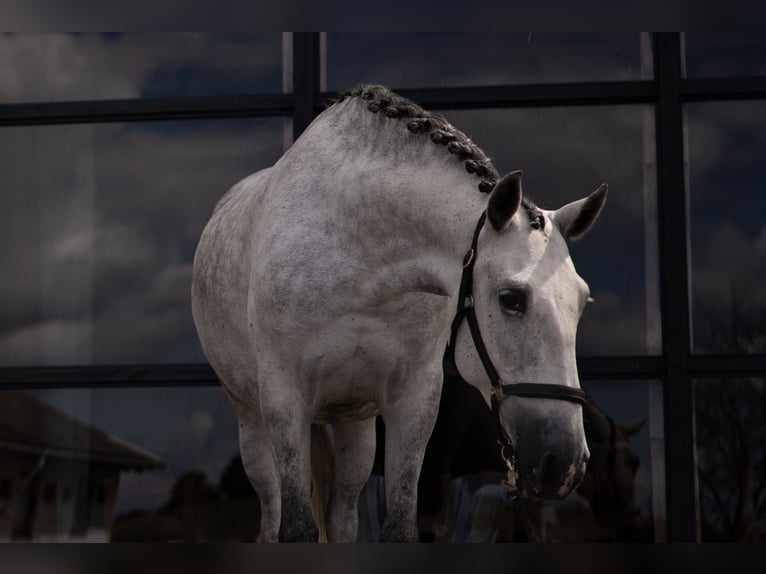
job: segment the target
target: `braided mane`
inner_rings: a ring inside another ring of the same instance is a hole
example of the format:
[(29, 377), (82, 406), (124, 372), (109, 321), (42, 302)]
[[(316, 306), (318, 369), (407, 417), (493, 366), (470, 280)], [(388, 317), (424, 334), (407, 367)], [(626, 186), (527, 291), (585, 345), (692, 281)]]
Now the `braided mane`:
[[(432, 143), (445, 146), (448, 152), (463, 161), (466, 171), (480, 178), (478, 189), (483, 193), (488, 193), (493, 190), (500, 175), (489, 158), (468, 136), (448, 122), (443, 116), (426, 110), (413, 102), (399, 95), (382, 85), (370, 84), (363, 84), (343, 92), (329, 101), (329, 105), (335, 104), (350, 98), (360, 98), (368, 102), (367, 109), (374, 113), (382, 113), (388, 118), (406, 121), (406, 129), (415, 134), (427, 134)], [(521, 203), (528, 215), (533, 228), (540, 229), (544, 227), (545, 219), (538, 207), (524, 195)]]

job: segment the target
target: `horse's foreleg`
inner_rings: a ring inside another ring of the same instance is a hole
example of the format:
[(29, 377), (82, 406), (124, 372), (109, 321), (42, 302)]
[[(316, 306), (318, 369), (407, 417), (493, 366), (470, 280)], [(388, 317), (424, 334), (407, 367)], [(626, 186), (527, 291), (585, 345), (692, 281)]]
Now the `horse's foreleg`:
[(330, 493), (327, 516), (327, 533), (329, 542), (355, 542), (358, 534), (358, 502), (361, 491), (370, 475), (375, 457), (376, 440), (375, 418), (363, 421), (348, 423), (336, 423), (332, 425), (334, 460), (334, 475)]
[(240, 451), (245, 471), (259, 498), (261, 513), (260, 541), (265, 542), (276, 542), (280, 524), (281, 506), (279, 482), (269, 433), (263, 424), (240, 417), (239, 430)]
[[(311, 426), (304, 412), (302, 401), (299, 397), (289, 393), (284, 393), (278, 396), (262, 394), (262, 412), (268, 425), (280, 487), (281, 509), (281, 519), (278, 538), (280, 542), (318, 542), (318, 530), (312, 516), (310, 504), (311, 484), (310, 451)], [(272, 388), (284, 390), (289, 387), (275, 382)]]
[(434, 426), (438, 411), (442, 375), (440, 371), (432, 376), (419, 378), (417, 385), (412, 385), (419, 390), (416, 395), (409, 394), (394, 405), (388, 405), (382, 413), (386, 429), (385, 452), (385, 471), (386, 517), (381, 533), (381, 542), (418, 541), (417, 518), (417, 486), (426, 447)]

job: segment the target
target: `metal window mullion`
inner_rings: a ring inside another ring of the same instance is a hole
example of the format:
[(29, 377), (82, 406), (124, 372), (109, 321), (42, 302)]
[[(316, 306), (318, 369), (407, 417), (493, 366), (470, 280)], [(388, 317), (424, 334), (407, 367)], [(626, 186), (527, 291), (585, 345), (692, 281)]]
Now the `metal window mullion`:
[(182, 387), (215, 386), (219, 384), (217, 376), (209, 364), (98, 365), (49, 366), (33, 367), (0, 367), (0, 391), (15, 389), (82, 388), (95, 389), (117, 387), (135, 388), (142, 387)]
[(681, 97), (683, 102), (725, 101), (735, 100), (766, 99), (766, 76), (750, 76), (744, 77), (694, 78), (684, 78), (681, 83)]
[[(144, 364), (110, 365), (36, 366), (0, 367), (0, 391), (10, 389), (61, 388), (144, 387), (183, 386), (218, 386), (217, 378), (210, 364), (200, 363), (196, 364)], [(578, 368), (583, 379), (608, 381), (630, 379), (661, 379), (663, 372), (663, 358), (658, 356), (632, 357), (587, 357), (578, 359)], [(765, 355), (758, 364), (762, 365), (766, 363)], [(454, 372), (447, 371), (448, 376), (457, 376)]]
[(293, 115), (293, 140), (297, 139), (313, 120), (317, 113), (319, 101), (320, 78), (321, 74), (320, 65), (320, 42), (319, 33), (311, 32), (294, 32), (293, 37), (293, 88), (295, 105)]
[(218, 96), (151, 99), (113, 100), (35, 103), (21, 104), (0, 104), (0, 126), (23, 126), (114, 122), (223, 118), (254, 116), (278, 116), (289, 115), (293, 109), (293, 96), (289, 94)]
[(684, 163), (683, 110), (681, 96), (682, 71), (681, 66), (681, 42), (679, 33), (658, 33), (654, 35), (655, 57), (655, 72), (659, 90), (656, 115), (657, 139), (660, 266), (660, 283), (662, 315), (662, 336), (666, 361), (664, 384), (665, 405), (666, 497), (669, 542), (696, 542), (696, 505), (692, 383), (689, 368), (691, 345), (690, 305), (689, 296), (688, 203)]
[[(427, 88), (392, 88), (397, 93), (416, 102), (425, 109), (436, 110), (541, 107), (591, 105), (618, 105), (652, 103), (656, 98), (656, 82), (649, 80), (636, 80), (634, 81), (614, 81), (571, 83), (525, 84), (485, 86), (470, 86)], [(318, 106), (336, 93), (333, 92), (323, 92), (319, 95)]]

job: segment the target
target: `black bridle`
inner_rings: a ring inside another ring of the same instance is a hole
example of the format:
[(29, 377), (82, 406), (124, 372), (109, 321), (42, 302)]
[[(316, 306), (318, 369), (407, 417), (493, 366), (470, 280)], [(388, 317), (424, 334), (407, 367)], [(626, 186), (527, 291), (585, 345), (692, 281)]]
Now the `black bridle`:
[(511, 497), (516, 497), (515, 472), (515, 453), (512, 441), (501, 425), (499, 405), (506, 398), (511, 395), (523, 397), (563, 400), (583, 405), (587, 399), (583, 390), (557, 384), (543, 383), (525, 383), (505, 384), (490, 358), (480, 332), (475, 310), (473, 292), (473, 270), (476, 259), (479, 234), (486, 220), (487, 212), (483, 211), (475, 229), (471, 245), (463, 260), (463, 268), (456, 313), (451, 326), (451, 334), (446, 356), (457, 369), (454, 354), (458, 330), (463, 320), (467, 321), (475, 348), (492, 385), (491, 408), (501, 451), (500, 454), (508, 468), (508, 475), (504, 484), (509, 490)]

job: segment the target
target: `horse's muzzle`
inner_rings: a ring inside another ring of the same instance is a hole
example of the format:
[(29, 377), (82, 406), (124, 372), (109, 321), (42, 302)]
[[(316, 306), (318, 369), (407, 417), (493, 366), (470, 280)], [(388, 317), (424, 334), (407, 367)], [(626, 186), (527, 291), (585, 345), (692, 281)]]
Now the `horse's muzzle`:
[(586, 469), (588, 454), (587, 450), (573, 457), (570, 453), (565, 453), (558, 451), (548, 451), (540, 457), (532, 464), (530, 458), (519, 457), (518, 477), (520, 484), (519, 490), (522, 497), (544, 500), (555, 500), (564, 498), (580, 485)]

